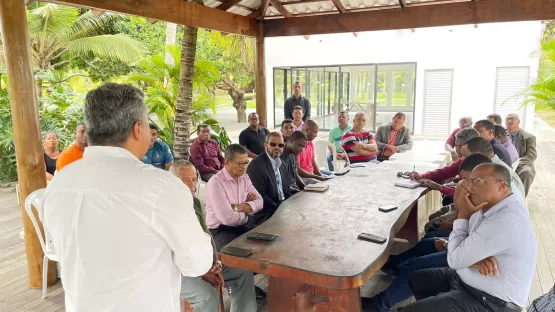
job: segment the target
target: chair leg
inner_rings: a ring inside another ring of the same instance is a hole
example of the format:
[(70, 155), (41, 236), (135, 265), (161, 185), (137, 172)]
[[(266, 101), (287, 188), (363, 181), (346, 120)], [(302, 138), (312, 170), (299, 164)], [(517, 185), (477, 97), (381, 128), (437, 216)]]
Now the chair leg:
[(47, 285), (48, 267), (48, 261), (49, 261), (46, 255), (45, 255), (43, 259), (43, 263), (42, 282), (42, 299), (44, 299), (46, 298), (47, 290)]

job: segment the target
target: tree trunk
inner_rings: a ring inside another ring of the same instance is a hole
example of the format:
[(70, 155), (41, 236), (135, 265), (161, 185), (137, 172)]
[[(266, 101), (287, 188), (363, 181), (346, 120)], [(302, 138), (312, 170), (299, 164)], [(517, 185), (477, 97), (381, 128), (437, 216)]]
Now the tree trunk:
[(247, 122), (246, 113), (246, 109), (247, 105), (246, 101), (244, 97), (244, 91), (239, 89), (233, 88), (228, 89), (228, 93), (233, 100), (233, 107), (236, 109), (237, 113), (237, 122), (239, 123), (243, 123)]
[(193, 89), (193, 79), (195, 71), (196, 46), (197, 42), (197, 28), (188, 26), (184, 26), (184, 30), (181, 54), (179, 90), (175, 115), (174, 157), (177, 160), (188, 160), (190, 156), (189, 148), (190, 146), (190, 133), (192, 129), (192, 111)]

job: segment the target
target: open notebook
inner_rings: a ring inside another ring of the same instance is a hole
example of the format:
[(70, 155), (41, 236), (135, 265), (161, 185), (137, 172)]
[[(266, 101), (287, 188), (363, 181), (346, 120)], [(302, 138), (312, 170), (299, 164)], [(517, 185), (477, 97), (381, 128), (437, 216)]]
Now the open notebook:
[(408, 179), (399, 179), (393, 184), (396, 186), (406, 188), (413, 189), (417, 187), (421, 186), (421, 183)]

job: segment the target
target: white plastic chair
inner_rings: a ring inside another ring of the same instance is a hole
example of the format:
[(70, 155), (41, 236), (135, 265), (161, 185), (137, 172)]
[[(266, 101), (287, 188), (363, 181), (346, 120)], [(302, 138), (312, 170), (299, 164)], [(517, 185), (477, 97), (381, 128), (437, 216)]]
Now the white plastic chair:
[(28, 215), (32, 222), (40, 242), (44, 255), (43, 261), (42, 286), (42, 299), (46, 299), (47, 287), (48, 263), (49, 260), (59, 262), (53, 250), (50, 250), (45, 242), (49, 242), (49, 239), (44, 232), (45, 239), (43, 239), (43, 234), (33, 212), (33, 205), (38, 213), (40, 219), (42, 219), (43, 213), (42, 208), (42, 199), (46, 190), (45, 188), (36, 190), (30, 194), (28, 196), (25, 201), (25, 209)]
[(316, 162), (319, 168), (323, 168), (327, 170), (330, 170), (327, 160), (327, 151), (328, 153), (331, 147), (333, 156), (332, 161), (335, 170), (349, 166), (349, 162), (344, 160), (339, 160), (337, 157), (337, 153), (335, 145), (331, 143), (326, 140), (313, 140), (315, 151)]

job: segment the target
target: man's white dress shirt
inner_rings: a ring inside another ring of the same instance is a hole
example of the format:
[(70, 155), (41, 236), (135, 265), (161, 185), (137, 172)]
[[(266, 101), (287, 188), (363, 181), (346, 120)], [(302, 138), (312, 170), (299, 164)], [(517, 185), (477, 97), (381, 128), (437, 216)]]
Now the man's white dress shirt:
[[(516, 195), (512, 194), (485, 212), (479, 211), (473, 214), (469, 220), (459, 219), (454, 221), (453, 230), (449, 237), (448, 256), (447, 255), (449, 267), (456, 270), (458, 275), (463, 282), (472, 287), (480, 290), (507, 302), (511, 302), (521, 307), (526, 305), (536, 265), (537, 253), (537, 246), (534, 231), (526, 211)], [(471, 268), (472, 265), (490, 256), (494, 257), (497, 263), (497, 270), (499, 275), (486, 277), (480, 274), (478, 270)]]
[(43, 221), (47, 234), (60, 263), (65, 294), (66, 311), (113, 311), (180, 312), (181, 273), (185, 276), (201, 276), (209, 270), (213, 261), (213, 251), (210, 237), (202, 230), (194, 211), (192, 196), (184, 184), (168, 172), (143, 163), (128, 151), (117, 147), (90, 146), (85, 150), (84, 158), (69, 165), (59, 172), (49, 185), (43, 198)]

